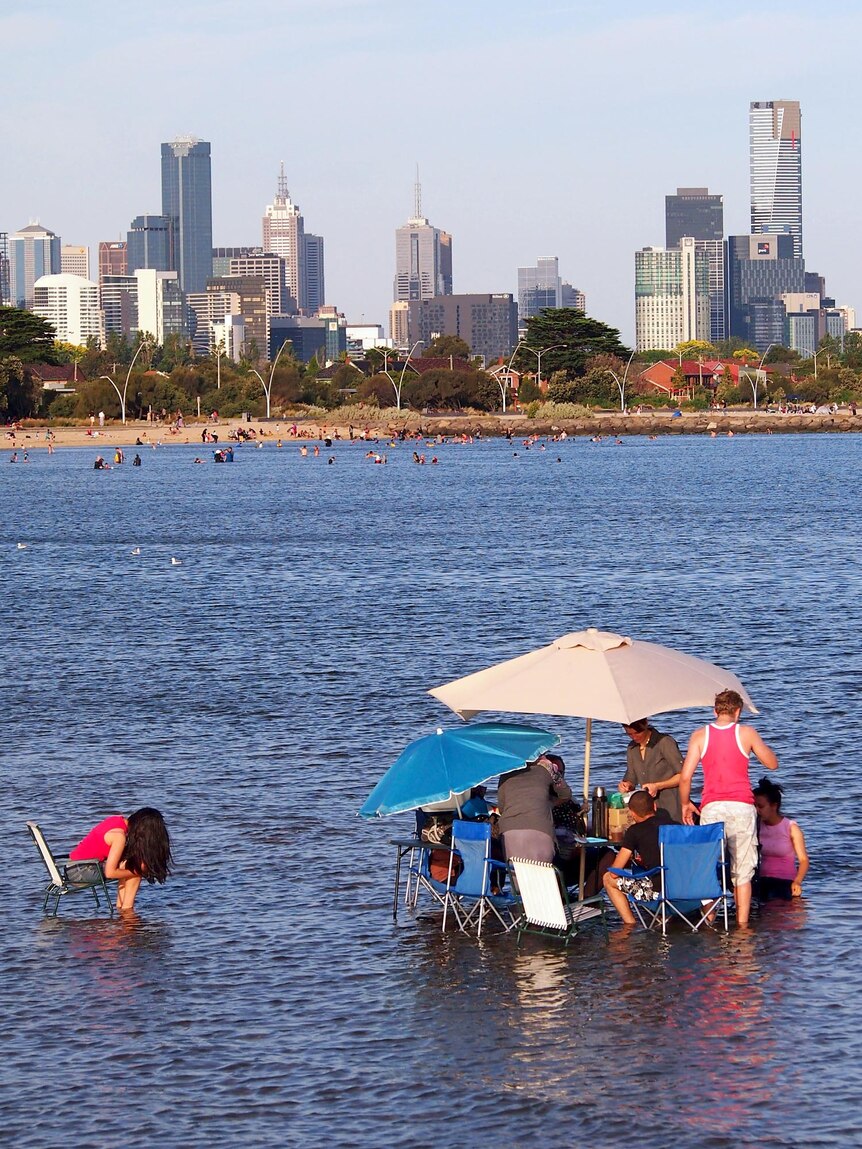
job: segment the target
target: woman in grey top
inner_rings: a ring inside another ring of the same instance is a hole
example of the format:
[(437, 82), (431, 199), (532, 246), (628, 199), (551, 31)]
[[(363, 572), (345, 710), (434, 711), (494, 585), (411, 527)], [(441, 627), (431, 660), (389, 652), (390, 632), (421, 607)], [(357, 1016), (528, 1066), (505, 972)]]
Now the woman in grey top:
[(571, 790), (556, 765), (543, 755), (524, 769), (502, 775), (498, 787), (498, 802), (504, 847), (507, 858), (515, 857), (544, 862), (554, 862), (555, 840), (552, 808), (556, 801), (571, 800)]
[(627, 751), (627, 765), (625, 775), (619, 785), (619, 790), (624, 793), (635, 790), (639, 786), (646, 790), (656, 799), (657, 807), (666, 810), (675, 822), (682, 823), (682, 814), (679, 793), (679, 782), (683, 759), (678, 745), (672, 737), (653, 728), (648, 719), (640, 719), (622, 727), (631, 739)]

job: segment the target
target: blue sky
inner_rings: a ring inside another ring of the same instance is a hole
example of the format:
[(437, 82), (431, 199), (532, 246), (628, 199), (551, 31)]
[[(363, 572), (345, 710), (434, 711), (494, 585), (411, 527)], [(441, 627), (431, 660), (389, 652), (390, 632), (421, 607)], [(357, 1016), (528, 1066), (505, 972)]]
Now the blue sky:
[(562, 275), (587, 293), (589, 312), (633, 337), (633, 251), (664, 240), (664, 197), (678, 186), (705, 186), (724, 195), (727, 233), (748, 231), (748, 102), (753, 99), (798, 99), (802, 104), (806, 267), (822, 273), (836, 301), (862, 307), (861, 162), (854, 135), (862, 85), (856, 57), (862, 26), (862, 6), (821, 10), (795, 0), (712, 4), (618, 0), (613, 6), (581, 1), (440, 0), (426, 6), (388, 0), (209, 0), (151, 0), (141, 7), (98, 0), (4, 0), (0, 14), (6, 112), (0, 124), (0, 230), (14, 231), (36, 217), (70, 243), (88, 243), (123, 236), (133, 215), (160, 209), (160, 142), (188, 133), (212, 142), (214, 241), (218, 246), (260, 242), (260, 218), (272, 195), (281, 159), (307, 228), (326, 237), (327, 298), (354, 320), (386, 324), (394, 270), (394, 229), (412, 213), (414, 172), (420, 166), (424, 214), (452, 233), (455, 291), (515, 291), (517, 266), (558, 254)]

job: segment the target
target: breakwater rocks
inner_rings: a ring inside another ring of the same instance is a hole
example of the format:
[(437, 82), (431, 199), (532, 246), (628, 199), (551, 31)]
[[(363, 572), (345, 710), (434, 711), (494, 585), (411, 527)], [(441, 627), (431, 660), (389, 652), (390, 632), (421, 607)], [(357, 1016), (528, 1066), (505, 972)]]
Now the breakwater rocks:
[(600, 413), (579, 418), (550, 420), (528, 418), (520, 415), (492, 416), (411, 416), (404, 422), (410, 431), (418, 430), (430, 437), (438, 435), (455, 436), (480, 432), (482, 436), (503, 436), (509, 433), (513, 438), (522, 439), (530, 435), (551, 436), (564, 431), (569, 435), (596, 436), (704, 435), (798, 433), (862, 432), (862, 413), (839, 412), (835, 414), (771, 414), (748, 411), (685, 413), (675, 417), (669, 413), (630, 414)]

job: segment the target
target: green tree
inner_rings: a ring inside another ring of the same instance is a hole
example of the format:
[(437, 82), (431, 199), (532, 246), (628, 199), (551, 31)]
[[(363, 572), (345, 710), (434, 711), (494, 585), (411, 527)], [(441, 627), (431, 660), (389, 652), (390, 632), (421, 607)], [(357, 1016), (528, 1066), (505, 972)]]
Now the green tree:
[(34, 362), (57, 363), (55, 348), (56, 331), (48, 321), (26, 310), (12, 307), (0, 307), (0, 360), (10, 356), (25, 364)]
[(436, 337), (431, 343), (427, 351), (429, 357), (451, 357), (469, 360), (471, 355), (470, 346), (461, 337), (443, 334)]
[[(619, 331), (572, 308), (546, 309), (527, 320), (526, 346), (536, 351), (553, 348), (542, 355), (542, 376), (548, 378), (557, 371), (565, 371), (568, 377), (584, 376), (588, 361), (597, 355), (606, 354), (615, 356), (623, 361), (628, 359), (631, 351), (620, 342)], [(536, 355), (522, 348), (515, 357), (514, 363), (521, 371), (536, 368)]]

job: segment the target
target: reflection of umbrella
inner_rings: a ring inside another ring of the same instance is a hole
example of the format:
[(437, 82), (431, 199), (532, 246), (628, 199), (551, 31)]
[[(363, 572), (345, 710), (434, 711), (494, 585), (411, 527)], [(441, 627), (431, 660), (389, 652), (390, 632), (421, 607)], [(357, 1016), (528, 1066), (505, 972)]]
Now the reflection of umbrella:
[(587, 719), (587, 736), (585, 752), (584, 797), (588, 794), (592, 718), (627, 724), (661, 712), (712, 704), (716, 693), (724, 688), (737, 690), (752, 713), (757, 711), (735, 674), (714, 665), (663, 646), (591, 629), (563, 636), (549, 645), (436, 688), (429, 692), (465, 719), (486, 710), (514, 713), (581, 716)]
[(534, 727), (502, 722), (484, 722), (444, 731), (438, 728), (436, 733), (416, 740), (407, 747), (374, 788), (359, 812), (365, 818), (390, 815), (447, 799), (502, 773), (520, 768), (558, 743), (559, 736)]

